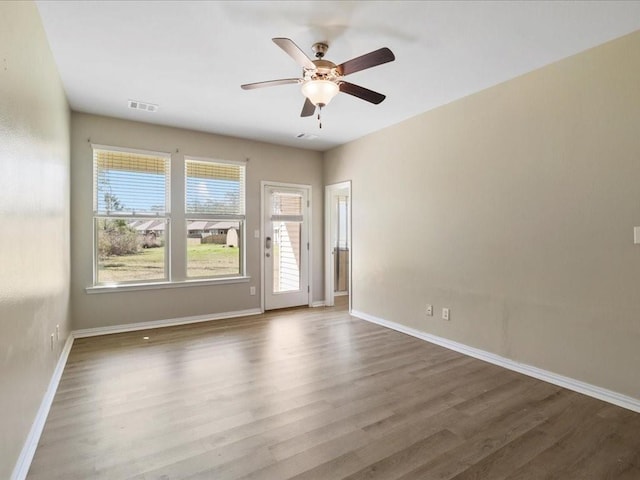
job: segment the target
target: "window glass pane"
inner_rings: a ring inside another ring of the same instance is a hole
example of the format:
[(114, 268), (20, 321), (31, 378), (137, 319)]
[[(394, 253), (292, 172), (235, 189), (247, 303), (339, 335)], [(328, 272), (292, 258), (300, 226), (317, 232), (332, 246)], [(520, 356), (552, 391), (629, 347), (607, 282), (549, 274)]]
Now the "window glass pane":
[(273, 292), (278, 293), (296, 291), (300, 291), (300, 270), (301, 240), (301, 222), (273, 222), (274, 235), (274, 239), (272, 251), (273, 257)]
[(94, 153), (94, 211), (98, 214), (121, 214), (136, 215), (163, 214), (168, 211), (167, 201), (169, 180), (169, 159), (164, 157), (134, 153), (102, 150), (96, 149)]
[(188, 236), (187, 241), (187, 277), (237, 276), (241, 274), (240, 249), (240, 241), (242, 237), (242, 221), (192, 220), (187, 220), (187, 227)]
[(97, 257), (97, 283), (129, 282), (165, 279), (165, 232), (166, 222), (164, 218), (151, 220), (136, 219), (108, 218), (95, 218)]
[(244, 196), (245, 188), (245, 167), (240, 165), (190, 160), (185, 160), (186, 170), (186, 213), (203, 213), (219, 215), (232, 215), (243, 216), (245, 212)]

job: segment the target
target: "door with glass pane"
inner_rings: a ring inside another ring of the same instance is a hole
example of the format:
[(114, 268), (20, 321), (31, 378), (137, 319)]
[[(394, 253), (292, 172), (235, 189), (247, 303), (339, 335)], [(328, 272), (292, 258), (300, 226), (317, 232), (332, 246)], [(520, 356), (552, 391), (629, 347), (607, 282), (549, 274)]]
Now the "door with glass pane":
[(309, 252), (308, 235), (308, 187), (265, 185), (263, 203), (264, 226), (263, 239), (264, 271), (264, 301), (266, 310), (296, 306), (309, 304), (309, 286), (308, 263)]

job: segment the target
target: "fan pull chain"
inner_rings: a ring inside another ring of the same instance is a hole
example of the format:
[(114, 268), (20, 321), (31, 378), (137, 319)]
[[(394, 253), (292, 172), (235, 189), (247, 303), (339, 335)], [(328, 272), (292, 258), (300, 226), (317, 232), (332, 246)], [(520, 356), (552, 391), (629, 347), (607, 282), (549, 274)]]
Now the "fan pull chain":
[(321, 117), (322, 107), (320, 104), (319, 108), (317, 118), (319, 124), (319, 128), (322, 129), (322, 124)]

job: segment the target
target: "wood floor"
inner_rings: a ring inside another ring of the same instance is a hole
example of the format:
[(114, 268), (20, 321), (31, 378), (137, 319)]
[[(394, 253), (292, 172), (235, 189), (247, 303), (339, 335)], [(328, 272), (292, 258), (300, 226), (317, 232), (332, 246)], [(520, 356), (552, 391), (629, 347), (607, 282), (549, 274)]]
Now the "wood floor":
[(640, 415), (354, 318), (343, 308), (292, 309), (265, 315), (76, 340), (31, 467), (28, 479), (256, 479), (260, 480), (415, 479), (631, 479), (640, 480)]

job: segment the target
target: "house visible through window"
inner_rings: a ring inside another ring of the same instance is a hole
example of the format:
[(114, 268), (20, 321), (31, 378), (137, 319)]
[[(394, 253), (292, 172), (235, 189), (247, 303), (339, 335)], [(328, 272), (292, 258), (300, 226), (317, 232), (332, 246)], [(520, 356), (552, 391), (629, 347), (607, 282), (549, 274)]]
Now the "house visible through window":
[(185, 208), (187, 220), (187, 277), (194, 278), (237, 276), (243, 273), (243, 249), (245, 210), (245, 164), (190, 158), (185, 158), (186, 199)]
[(94, 146), (94, 208), (95, 284), (130, 283), (168, 280), (168, 257), (167, 252), (170, 223), (169, 192), (170, 180), (170, 158), (168, 154), (161, 154), (107, 149)]

